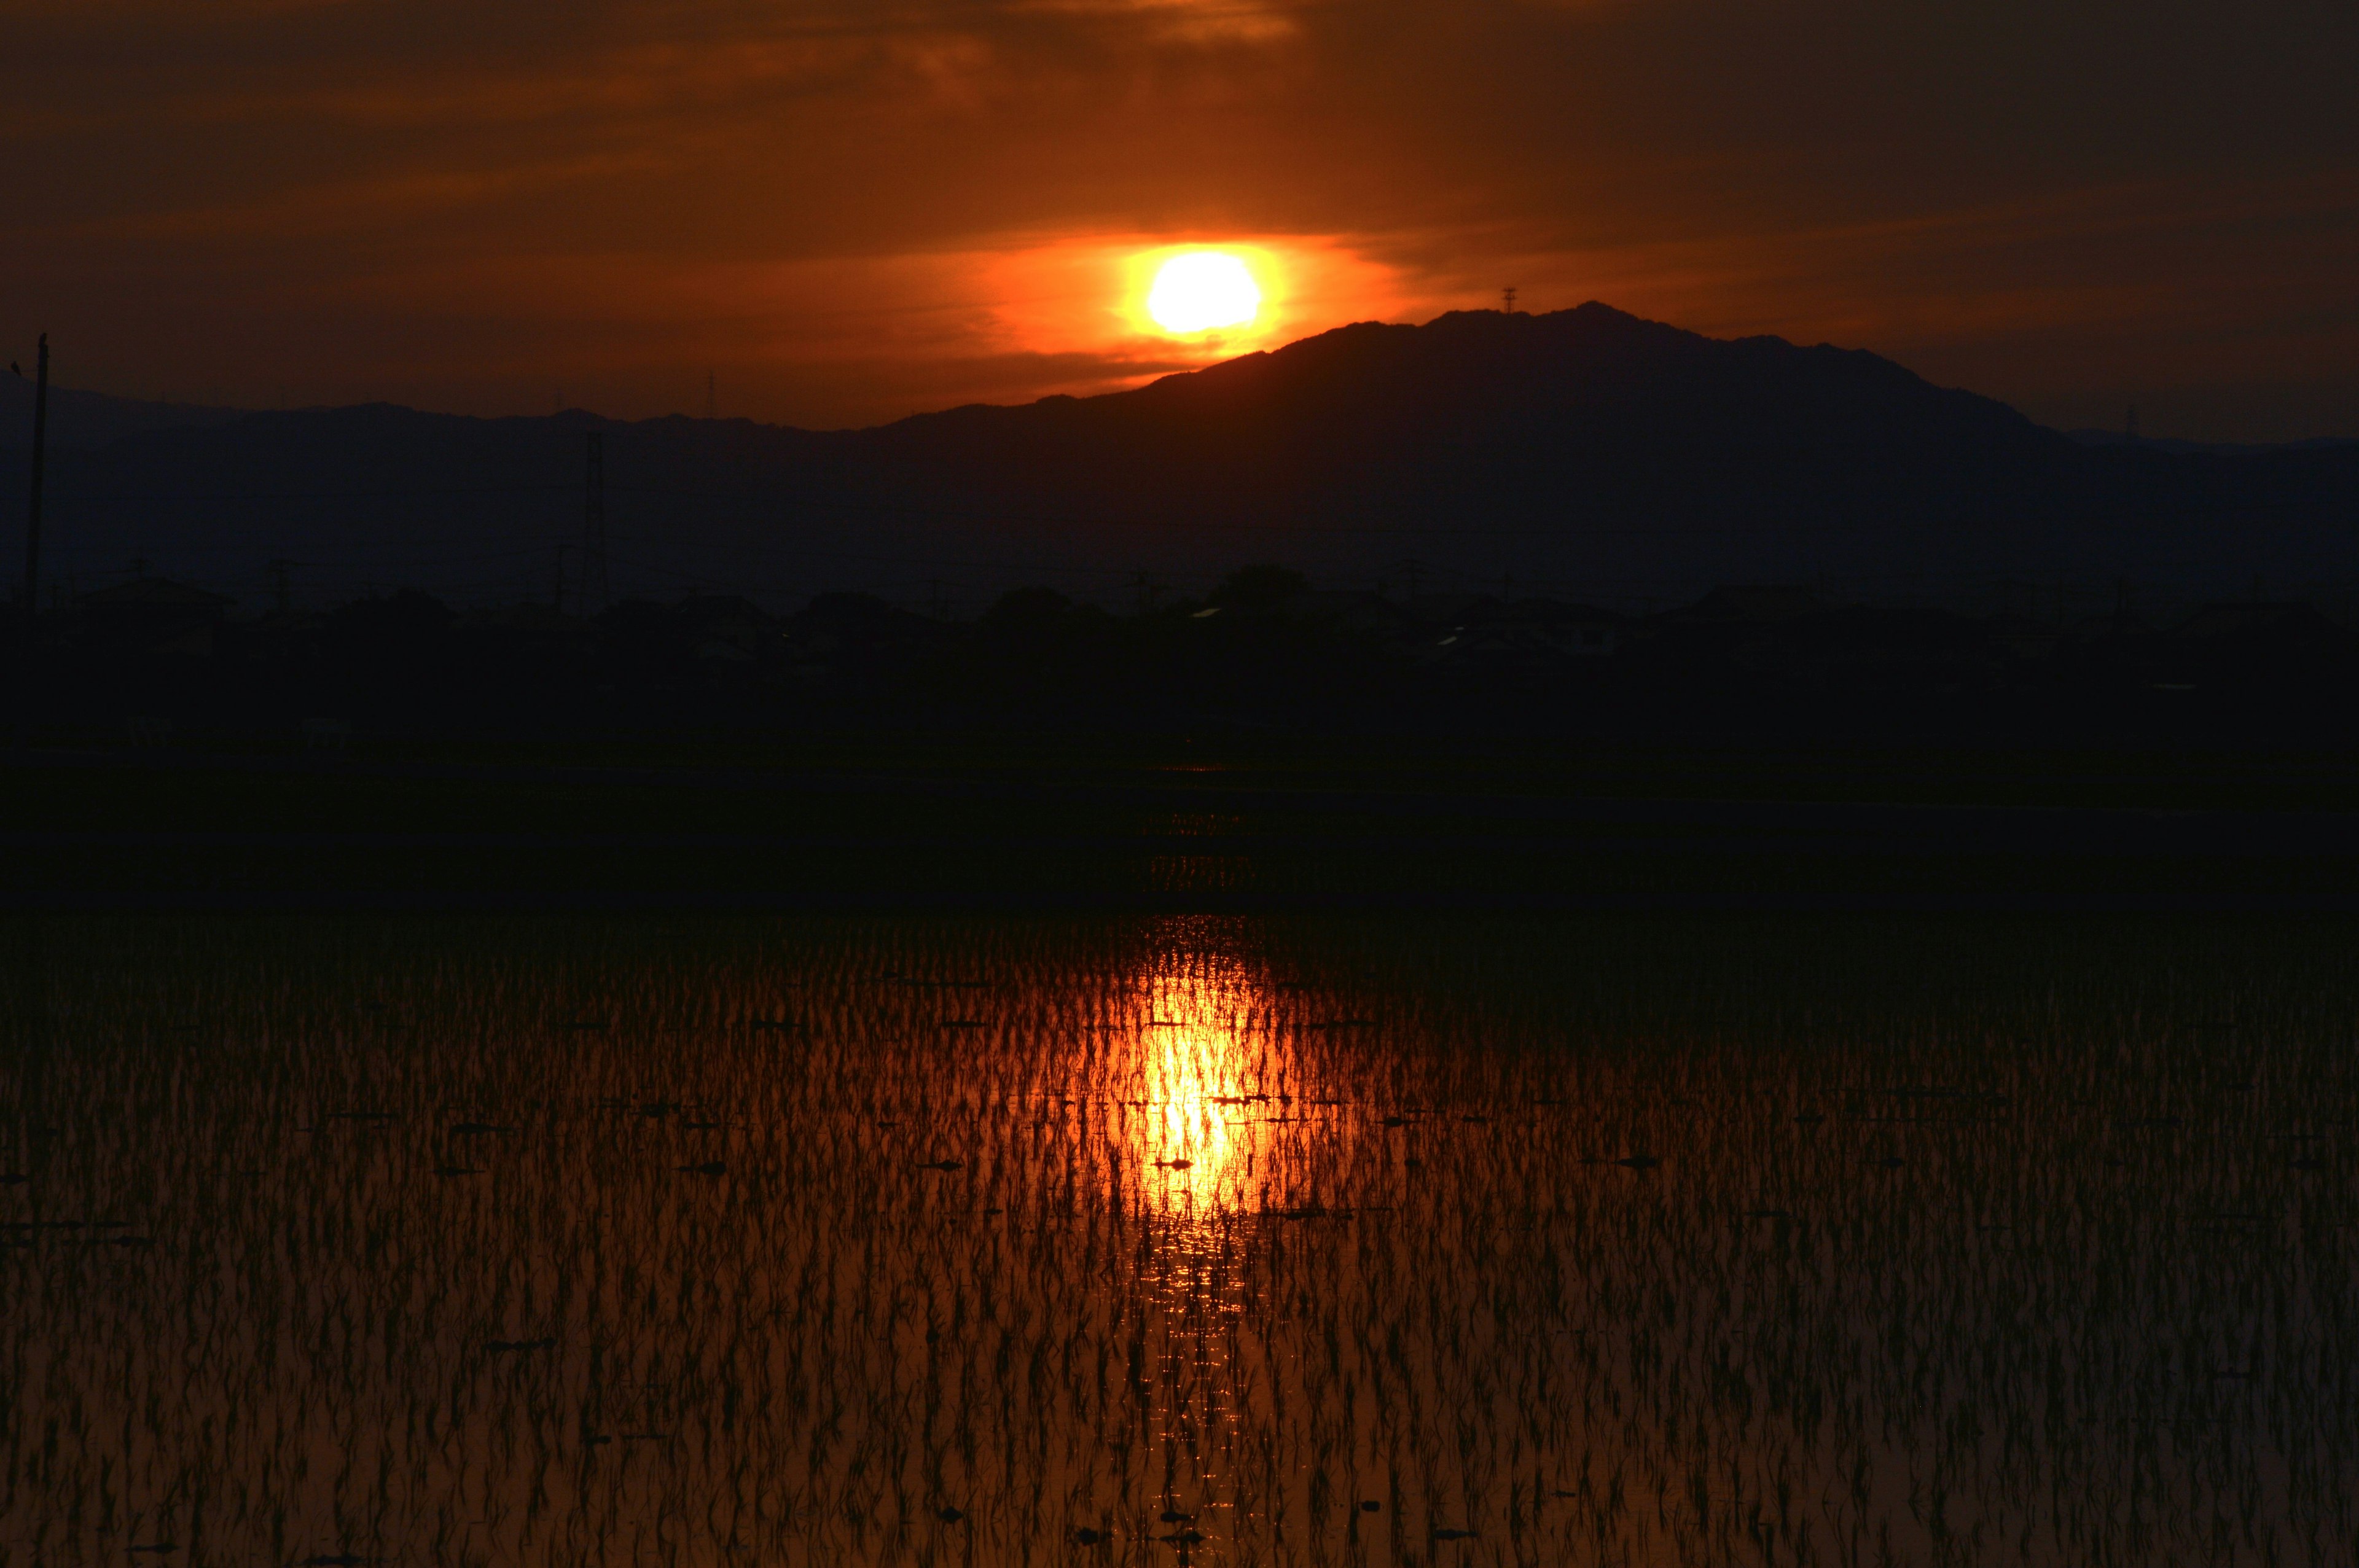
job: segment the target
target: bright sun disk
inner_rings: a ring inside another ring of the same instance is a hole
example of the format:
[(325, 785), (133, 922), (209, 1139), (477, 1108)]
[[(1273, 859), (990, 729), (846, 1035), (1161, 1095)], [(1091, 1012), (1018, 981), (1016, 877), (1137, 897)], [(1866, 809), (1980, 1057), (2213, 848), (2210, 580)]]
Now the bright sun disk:
[(1248, 324), (1255, 319), (1261, 302), (1261, 291), (1250, 270), (1239, 257), (1223, 251), (1183, 253), (1166, 261), (1158, 272), (1146, 301), (1147, 313), (1168, 333), (1182, 334)]

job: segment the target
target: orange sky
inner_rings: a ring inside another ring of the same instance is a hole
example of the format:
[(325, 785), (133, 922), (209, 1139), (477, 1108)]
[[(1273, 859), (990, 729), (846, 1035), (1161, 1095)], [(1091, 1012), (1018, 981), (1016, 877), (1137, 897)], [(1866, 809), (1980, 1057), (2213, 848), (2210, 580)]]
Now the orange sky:
[[(0, 266), (8, 358), (50, 330), (63, 382), (137, 395), (261, 404), (387, 399), (469, 412), (544, 412), (562, 400), (619, 416), (701, 411), (710, 372), (722, 412), (818, 425), (865, 423), (958, 402), (1100, 390), (1357, 319), (1418, 319), (1517, 289), (1527, 309), (1594, 298), (1718, 335), (1761, 331), (1872, 348), (2058, 424), (2115, 424), (2134, 400), (2147, 431), (2228, 438), (2359, 433), (2359, 119), (2346, 104), (2359, 30), (2353, 8), (2270, 0), (2235, 9), (2170, 0), (2136, 12), (2089, 3), (1881, 5), (1809, 0), (16, 0), (0, 78), (12, 220)], [(1181, 243), (1250, 246), (1277, 287), (1251, 340), (1178, 343), (1139, 328), (1136, 258)]]

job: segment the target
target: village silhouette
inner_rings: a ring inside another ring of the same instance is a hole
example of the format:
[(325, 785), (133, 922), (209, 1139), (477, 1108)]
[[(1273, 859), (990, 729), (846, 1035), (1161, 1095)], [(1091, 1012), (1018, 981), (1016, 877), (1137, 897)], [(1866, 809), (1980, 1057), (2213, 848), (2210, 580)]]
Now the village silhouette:
[[(35, 497), (23, 584), (7, 613), (18, 733), (145, 746), (202, 736), (328, 748), (359, 738), (899, 731), (1261, 737), (1427, 735), (1778, 745), (1835, 740), (1960, 746), (2343, 745), (2352, 734), (2359, 443), (2203, 448), (2123, 431), (2060, 433), (1871, 354), (1760, 339), (1719, 341), (1593, 304), (1549, 314), (1457, 311), (1421, 327), (1359, 324), (1119, 395), (925, 415), (868, 431), (809, 432), (734, 419), (458, 418), (385, 406), (235, 414), (60, 392), (49, 434), (7, 460)], [(11, 413), (50, 415), (20, 373)]]
[(1550, 739), (1777, 743), (1834, 740), (1959, 744), (2340, 744), (2351, 739), (2359, 633), (2309, 601), (2262, 598), (2206, 603), (2152, 619), (2134, 600), (2057, 605), (2026, 586), (1980, 611), (1845, 603), (1801, 585), (1728, 585), (1647, 614), (1555, 599), (1386, 587), (1321, 589), (1286, 567), (1256, 564), (1228, 572), (1211, 591), (1111, 611), (1037, 586), (1008, 590), (975, 613), (899, 607), (870, 594), (829, 591), (786, 613), (726, 592), (625, 600), (591, 615), (536, 603), (462, 610), (415, 588), (315, 609), (243, 610), (228, 596), (161, 576), (141, 575), (78, 594), (16, 637), (26, 713), (44, 733), (136, 747), (206, 737), (333, 748), (358, 735), (523, 737), (697, 731), (1023, 730), (1105, 734), (1225, 733), (1239, 739), (1430, 733)]

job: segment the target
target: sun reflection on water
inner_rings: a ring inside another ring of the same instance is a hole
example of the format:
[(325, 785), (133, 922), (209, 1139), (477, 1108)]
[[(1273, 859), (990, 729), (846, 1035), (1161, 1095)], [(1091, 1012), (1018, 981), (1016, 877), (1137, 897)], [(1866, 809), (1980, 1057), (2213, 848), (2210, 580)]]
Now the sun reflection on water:
[(1161, 1193), (1164, 1205), (1206, 1214), (1256, 1206), (1255, 1147), (1245, 1116), (1258, 1103), (1273, 1065), (1263, 987), (1244, 965), (1196, 957), (1193, 961), (1152, 972), (1145, 982), (1137, 1039), (1146, 1116), (1132, 1119), (1132, 1149), (1149, 1178), (1146, 1191)]

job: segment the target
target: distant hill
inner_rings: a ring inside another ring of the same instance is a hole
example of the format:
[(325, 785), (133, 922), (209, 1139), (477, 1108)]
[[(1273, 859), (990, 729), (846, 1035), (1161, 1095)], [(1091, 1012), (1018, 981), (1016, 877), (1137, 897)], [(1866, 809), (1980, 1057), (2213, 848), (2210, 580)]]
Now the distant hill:
[[(245, 411), (234, 408), (123, 398), (107, 394), (51, 384), (49, 437), (53, 449), (96, 449), (135, 434), (179, 427), (218, 427), (243, 417)], [(28, 443), (34, 397), (33, 373), (27, 368), (17, 374), (0, 376), (0, 450), (22, 449)]]
[(2286, 452), (2332, 450), (2359, 448), (2359, 438), (2316, 438), (2288, 442), (2257, 443), (2208, 442), (2182, 438), (2137, 436), (2116, 430), (2077, 428), (2065, 433), (2073, 440), (2085, 446), (2136, 449), (2200, 455), (2265, 455)]
[[(299, 593), (408, 584), (475, 600), (555, 591), (560, 542), (581, 536), (584, 434), (604, 438), (612, 578), (618, 592), (724, 589), (779, 601), (831, 588), (868, 588), (908, 601), (934, 591), (968, 604), (1021, 580), (1112, 597), (1136, 573), (1190, 589), (1245, 560), (1280, 560), (1330, 583), (1408, 571), (1430, 586), (1516, 582), (1589, 598), (1685, 594), (1724, 582), (1829, 581), (1873, 589), (2011, 579), (2234, 584), (2317, 579), (2359, 572), (2359, 446), (2224, 451), (2093, 444), (2038, 427), (1996, 401), (1936, 386), (1875, 354), (1763, 338), (1720, 341), (1593, 304), (1547, 316), (1454, 312), (1422, 326), (1358, 324), (1121, 394), (950, 410), (861, 431), (811, 432), (732, 420), (468, 419), (383, 406), (138, 423), (92, 446), (69, 442), (52, 465), (54, 536), (66, 568), (90, 578), (135, 558), (251, 597), (272, 559), (286, 559)], [(22, 435), (6, 481), (21, 495)]]

